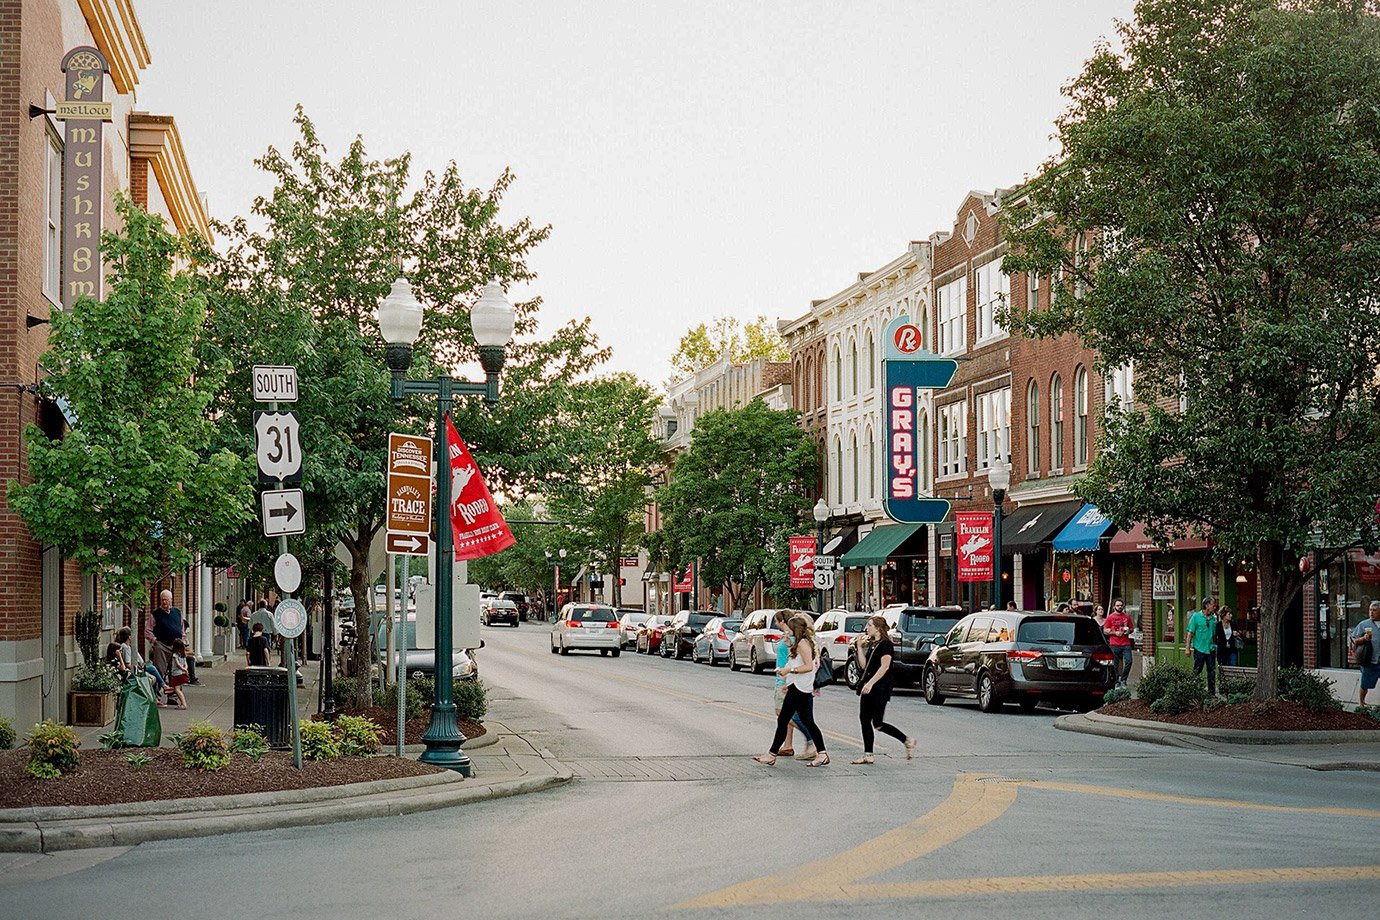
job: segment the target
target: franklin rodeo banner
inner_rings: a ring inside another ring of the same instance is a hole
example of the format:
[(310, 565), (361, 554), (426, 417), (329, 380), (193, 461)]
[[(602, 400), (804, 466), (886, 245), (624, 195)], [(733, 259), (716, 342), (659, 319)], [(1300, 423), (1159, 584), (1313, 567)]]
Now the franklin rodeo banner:
[(447, 454), (450, 462), (451, 488), (451, 502), (450, 513), (453, 531), (453, 541), (456, 561), (467, 561), (495, 554), (513, 545), (515, 541), (513, 534), (498, 510), (492, 496), (467, 448), (447, 413), (445, 430)]

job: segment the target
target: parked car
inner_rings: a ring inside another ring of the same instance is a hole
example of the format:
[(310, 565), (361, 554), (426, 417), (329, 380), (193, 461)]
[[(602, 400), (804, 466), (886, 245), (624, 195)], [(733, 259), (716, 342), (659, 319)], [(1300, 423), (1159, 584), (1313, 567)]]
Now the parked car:
[(565, 605), (550, 632), (550, 649), (552, 654), (568, 655), (570, 651), (583, 649), (599, 651), (601, 655), (617, 657), (621, 654), (621, 632), (615, 609), (607, 605), (570, 603)]
[(654, 615), (638, 627), (635, 642), (635, 649), (638, 653), (649, 654), (658, 652), (665, 630), (670, 624), (672, 617), (665, 615)]
[[(889, 636), (895, 648), (892, 665), (893, 685), (897, 687), (910, 687), (920, 685), (925, 665), (936, 640), (946, 635), (964, 614), (962, 608), (955, 606), (935, 607), (897, 606), (885, 609), (881, 614), (888, 622)], [(863, 636), (859, 636), (852, 643), (844, 678), (850, 688), (856, 689), (866, 665)]]
[[(408, 676), (423, 676), (435, 678), (435, 649), (416, 649), (416, 612), (410, 612), (407, 617), (405, 632), (407, 643), (405, 662), (405, 670)], [(478, 659), (474, 649), (455, 649), (452, 658), (452, 674), (454, 680), (476, 680), (478, 676)], [(377, 657), (381, 662), (386, 656), (386, 632), (379, 628), (375, 634)], [(378, 664), (371, 668), (377, 677)], [(383, 615), (377, 615), (381, 621)]]
[(983, 712), (995, 712), (1006, 702), (1016, 702), (1027, 712), (1043, 701), (1087, 711), (1100, 706), (1103, 695), (1115, 685), (1114, 657), (1096, 622), (1088, 616), (1025, 611), (983, 611), (963, 617), (942, 639), (936, 641), (923, 671), (922, 682), (926, 701), (937, 706), (949, 696), (974, 698)]
[(622, 648), (636, 648), (639, 626), (651, 619), (651, 615), (634, 608), (619, 608), (619, 615)]
[(500, 598), (489, 599), (481, 603), (481, 621), (486, 626), (492, 626), (498, 623), (508, 623), (517, 628), (520, 623), (520, 615), (518, 607), (513, 601)]
[(698, 662), (703, 661), (712, 666), (728, 660), (731, 641), (736, 634), (743, 621), (741, 617), (715, 617), (709, 621), (695, 638), (691, 655), (692, 661)]
[(752, 611), (745, 617), (740, 630), (730, 643), (729, 665), (732, 671), (746, 666), (755, 673), (775, 667), (776, 657), (776, 644), (781, 638), (781, 634), (776, 628), (773, 621), (777, 609), (771, 608)]
[(675, 615), (666, 629), (661, 642), (660, 653), (662, 657), (673, 658), (678, 660), (688, 656), (693, 650), (695, 638), (708, 622), (716, 617), (714, 613), (697, 611), (681, 611)]
[(517, 607), (519, 622), (536, 618), (535, 606), (525, 594), (518, 592), (508, 591), (499, 593), (498, 600), (511, 602)]
[(815, 621), (816, 636), (821, 648), (829, 653), (836, 675), (844, 675), (853, 652), (855, 639), (864, 634), (867, 621), (873, 614), (865, 612), (850, 612), (841, 608), (825, 611)]

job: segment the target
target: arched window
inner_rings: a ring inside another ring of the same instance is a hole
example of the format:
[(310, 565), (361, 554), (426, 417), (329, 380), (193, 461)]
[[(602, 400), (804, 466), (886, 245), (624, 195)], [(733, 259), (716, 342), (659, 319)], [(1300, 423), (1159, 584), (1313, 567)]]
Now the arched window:
[(804, 365), (804, 369), (802, 387), (802, 399), (801, 403), (804, 411), (812, 411), (815, 407), (813, 400), (814, 367), (812, 358), (807, 358)]
[(1038, 476), (1040, 472), (1040, 425), (1041, 407), (1038, 383), (1032, 379), (1029, 384), (1027, 398), (1027, 470), (1029, 475)]
[(850, 358), (851, 392), (851, 396), (857, 396), (859, 389), (858, 358), (858, 350), (856, 338), (850, 340)]
[(1075, 413), (1074, 423), (1075, 447), (1074, 463), (1075, 467), (1087, 466), (1089, 456), (1088, 405), (1088, 375), (1086, 369), (1080, 366), (1076, 371), (1074, 391)]
[(825, 356), (821, 348), (819, 354), (820, 360), (818, 364), (815, 368), (815, 380), (813, 391), (815, 398), (814, 408), (818, 409), (823, 408), (826, 402), (826, 393), (824, 381), (824, 374)]
[(1050, 460), (1051, 472), (1057, 470), (1062, 471), (1064, 464), (1063, 439), (1063, 387), (1061, 378), (1057, 373), (1051, 381), (1050, 400), (1051, 409), (1050, 418)]
[(842, 444), (840, 439), (836, 438), (834, 445), (834, 451), (835, 457), (834, 470), (836, 485), (835, 491), (836, 495), (836, 504), (843, 505), (843, 467)]
[(843, 398), (843, 385), (844, 381), (842, 351), (837, 345), (834, 350), (834, 360), (836, 380), (835, 399), (840, 402)]
[(877, 446), (873, 430), (869, 426), (867, 433), (868, 454), (867, 458), (869, 475), (868, 479), (869, 497), (879, 497), (877, 477)]
[(850, 454), (852, 481), (852, 490), (851, 494), (852, 498), (855, 502), (859, 500), (860, 495), (859, 490), (860, 483), (859, 470), (859, 457), (857, 436), (854, 432), (850, 437)]
[(876, 346), (875, 337), (870, 329), (867, 334), (867, 356), (869, 372), (868, 375), (868, 384), (870, 389), (875, 389), (877, 385), (877, 365)]

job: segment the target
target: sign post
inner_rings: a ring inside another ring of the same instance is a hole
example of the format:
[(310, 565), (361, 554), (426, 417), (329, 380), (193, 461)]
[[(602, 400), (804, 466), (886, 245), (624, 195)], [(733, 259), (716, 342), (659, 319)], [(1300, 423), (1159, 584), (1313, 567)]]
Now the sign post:
[(388, 553), (409, 556), (427, 556), (430, 550), (433, 521), (432, 499), (434, 468), (433, 458), (434, 444), (432, 437), (390, 432), (387, 470), (386, 540)]

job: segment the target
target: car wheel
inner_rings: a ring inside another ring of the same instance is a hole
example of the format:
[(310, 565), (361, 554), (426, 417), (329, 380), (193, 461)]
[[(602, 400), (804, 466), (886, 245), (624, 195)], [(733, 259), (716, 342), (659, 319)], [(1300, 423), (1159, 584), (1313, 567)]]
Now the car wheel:
[(990, 673), (982, 672), (978, 678), (976, 692), (979, 709), (986, 714), (1001, 710), (1002, 701), (996, 691)]
[(937, 680), (937, 674), (932, 667), (926, 667), (923, 673), (922, 679), (924, 698), (929, 705), (942, 705), (945, 698), (939, 691)]
[(519, 620), (515, 620), (512, 624), (514, 628), (518, 628), (520, 625), (520, 618)]
[(749, 669), (751, 673), (760, 673), (762, 669), (759, 664), (756, 647), (754, 646), (751, 650), (749, 658)]
[(850, 689), (856, 690), (862, 682), (861, 670), (855, 656), (850, 655), (848, 663), (845, 670), (845, 682)]
[(728, 660), (730, 671), (735, 672), (740, 669), (736, 656), (732, 649), (730, 649)]
[(622, 649), (614, 649), (610, 652), (613, 658), (618, 658), (621, 654)]
[(599, 649), (601, 657), (607, 657), (608, 653), (609, 650), (605, 649)]
[(566, 646), (562, 640), (559, 651), (560, 655), (568, 655), (570, 650)]
[(550, 650), (551, 654), (557, 654), (558, 650), (555, 644), (551, 643)]

